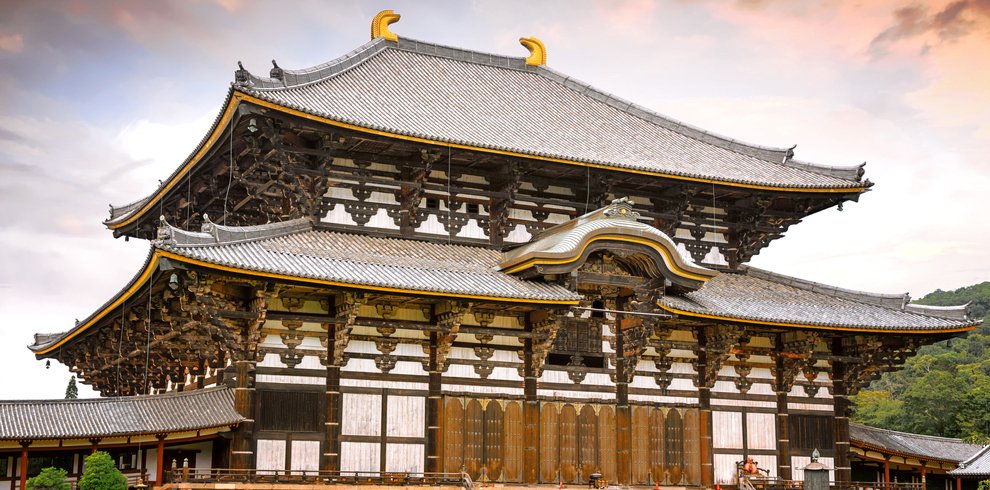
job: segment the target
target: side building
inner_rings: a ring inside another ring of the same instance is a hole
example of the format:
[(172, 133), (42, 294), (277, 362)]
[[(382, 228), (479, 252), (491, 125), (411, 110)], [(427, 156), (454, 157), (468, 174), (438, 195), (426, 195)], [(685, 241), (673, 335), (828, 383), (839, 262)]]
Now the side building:
[(751, 268), (745, 262), (810, 214), (856, 200), (871, 187), (860, 166), (841, 168), (794, 160), (792, 149), (751, 145), (703, 131), (607, 94), (546, 67), (546, 48), (534, 37), (519, 40), (530, 52), (527, 58), (504, 57), (401, 38), (388, 29), (399, 16), (386, 10), (373, 20), (371, 42), (332, 62), (297, 72), (274, 65), (267, 78), (239, 69), (217, 122), (199, 146), (151, 196), (113, 209), (106, 224), (116, 235), (151, 241), (148, 261), (119, 293), (68, 332), (36, 336), (35, 356), (64, 362), (83, 381), (108, 396), (147, 400), (227, 388), (239, 418), (195, 465), (257, 471), (468, 473), (474, 480), (513, 483), (585, 483), (593, 472), (620, 484), (707, 487), (734, 482), (737, 462), (750, 455), (775, 477), (797, 479), (817, 448), (838, 482), (852, 481), (848, 396), (885, 371), (893, 370), (922, 345), (964, 333), (977, 326), (964, 309), (914, 306), (907, 295), (884, 295), (846, 290)]

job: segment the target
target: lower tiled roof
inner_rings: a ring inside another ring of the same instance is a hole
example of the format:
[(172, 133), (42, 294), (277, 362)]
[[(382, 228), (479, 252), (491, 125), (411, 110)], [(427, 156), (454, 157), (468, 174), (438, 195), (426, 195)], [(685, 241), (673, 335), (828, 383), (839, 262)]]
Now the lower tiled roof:
[(722, 273), (708, 281), (698, 290), (679, 296), (664, 296), (660, 305), (676, 313), (758, 323), (777, 323), (815, 328), (838, 328), (910, 332), (965, 331), (979, 324), (960, 313), (964, 307), (944, 311), (940, 310), (914, 308), (907, 304), (907, 295), (880, 295), (869, 293), (857, 293), (749, 268), (737, 273)]
[(949, 476), (962, 477), (985, 478), (990, 476), (990, 445), (984, 447), (964, 461), (960, 463), (959, 467), (949, 472)]
[(560, 285), (524, 280), (495, 270), (502, 259), (499, 251), (478, 247), (359, 235), (321, 230), (310, 230), (233, 243), (196, 244), (194, 233), (173, 231), (173, 240), (157, 242), (159, 248), (183, 257), (230, 268), (342, 283), (347, 285), (389, 288), (406, 291), (533, 301), (575, 302), (581, 297)]
[(873, 427), (857, 423), (850, 423), (850, 439), (853, 444), (876, 450), (910, 456), (916, 456), (924, 459), (954, 462), (962, 462), (981, 450), (981, 445), (967, 443), (959, 439), (924, 435), (901, 432)]
[(0, 440), (33, 440), (72, 439), (180, 432), (235, 425), (245, 420), (234, 408), (233, 391), (224, 386), (205, 389), (159, 395), (66, 400), (0, 401)]

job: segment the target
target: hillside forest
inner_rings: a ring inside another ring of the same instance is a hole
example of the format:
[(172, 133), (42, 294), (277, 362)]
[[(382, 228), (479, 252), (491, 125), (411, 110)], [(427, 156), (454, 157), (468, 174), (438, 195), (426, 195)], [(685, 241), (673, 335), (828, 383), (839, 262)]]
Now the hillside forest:
[(971, 303), (971, 318), (983, 318), (983, 324), (963, 338), (954, 338), (921, 348), (916, 355), (908, 359), (899, 371), (885, 374), (853, 398), (855, 405), (853, 420), (873, 426), (907, 432), (965, 439), (970, 442), (985, 444), (990, 443), (990, 315), (990, 281), (952, 291), (937, 290), (916, 301), (920, 304), (945, 306)]

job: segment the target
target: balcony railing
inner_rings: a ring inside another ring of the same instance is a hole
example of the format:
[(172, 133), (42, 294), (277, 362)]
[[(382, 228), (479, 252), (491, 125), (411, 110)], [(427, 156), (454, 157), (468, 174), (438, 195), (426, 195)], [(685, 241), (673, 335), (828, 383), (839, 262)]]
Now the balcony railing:
[(278, 470), (234, 469), (199, 469), (182, 468), (169, 471), (165, 476), (166, 483), (218, 483), (287, 484), (342, 484), (375, 485), (416, 485), (473, 487), (470, 477), (464, 473), (385, 472), (355, 471)]

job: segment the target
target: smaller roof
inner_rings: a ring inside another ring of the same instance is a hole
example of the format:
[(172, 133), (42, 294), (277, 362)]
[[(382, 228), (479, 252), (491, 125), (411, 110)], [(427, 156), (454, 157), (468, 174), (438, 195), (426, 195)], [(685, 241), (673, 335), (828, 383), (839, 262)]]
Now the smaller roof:
[(951, 470), (948, 474), (955, 477), (964, 477), (984, 478), (990, 476), (990, 445), (984, 446), (980, 450), (964, 461), (960, 463), (958, 468)]
[(975, 453), (981, 450), (981, 446), (964, 442), (960, 439), (925, 435), (908, 433), (873, 427), (858, 423), (850, 422), (849, 427), (851, 444), (882, 452), (893, 453), (905, 456), (913, 456), (925, 459), (958, 463), (970, 457)]
[(0, 401), (0, 440), (28, 440), (83, 439), (95, 437), (126, 436), (182, 432), (236, 425), (245, 420), (234, 408), (233, 391), (224, 386), (158, 395), (62, 400)]
[(932, 308), (909, 304), (910, 296), (906, 294), (893, 295), (854, 291), (774, 273), (750, 267), (743, 267), (737, 272), (726, 271), (708, 281), (698, 290), (680, 296), (668, 295), (660, 299), (660, 306), (675, 314), (744, 322), (813, 328), (895, 332), (904, 333), (944, 333), (969, 331), (981, 322), (968, 318), (968, 306)]
[(503, 254), (503, 260), (499, 266), (500, 270), (509, 273), (523, 272), (535, 267), (538, 271), (545, 268), (554, 272), (570, 271), (581, 265), (590, 253), (598, 249), (609, 249), (618, 244), (630, 245), (649, 255), (647, 273), (655, 277), (662, 276), (674, 283), (694, 289), (719, 273), (698, 265), (681, 253), (670, 237), (650, 225), (637, 221), (640, 215), (633, 210), (633, 202), (627, 198), (613, 200), (610, 205), (553, 227), (540, 233), (532, 241)]
[(314, 229), (308, 219), (298, 219), (280, 223), (245, 227), (223, 226), (207, 221), (202, 232), (188, 232), (164, 223), (153, 246), (178, 258), (241, 271), (266, 273), (293, 279), (306, 279), (332, 283), (346, 287), (371, 288), (406, 293), (433, 293), (440, 296), (469, 297), (521, 302), (543, 302), (576, 304), (580, 296), (561, 285), (530, 281), (497, 271), (501, 258), (500, 252), (486, 248), (394, 238), (376, 237)]

